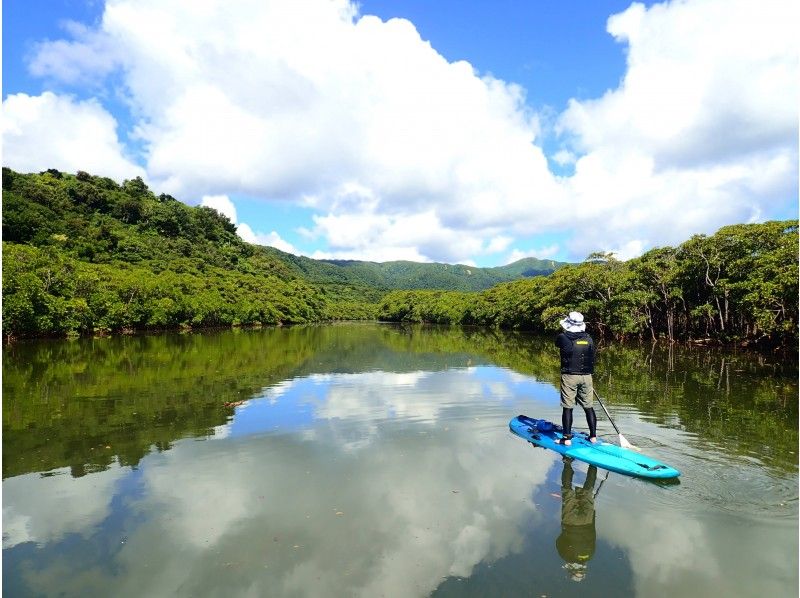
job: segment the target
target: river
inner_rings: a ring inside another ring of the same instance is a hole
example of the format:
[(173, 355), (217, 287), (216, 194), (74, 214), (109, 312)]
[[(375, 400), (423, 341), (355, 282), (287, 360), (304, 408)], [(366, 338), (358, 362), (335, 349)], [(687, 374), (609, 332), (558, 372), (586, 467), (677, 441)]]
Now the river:
[[(625, 437), (648, 454), (682, 471), (678, 484), (655, 483), (595, 469), (528, 444), (508, 431), (508, 421), (519, 413), (558, 421), (558, 355), (551, 338), (480, 330), (371, 324), (337, 325), (16, 342), (3, 350), (3, 590), (8, 596), (388, 596), (395, 597), (438, 596), (797, 596), (798, 584), (798, 358), (719, 349), (601, 343), (594, 384)], [(599, 436), (608, 442), (618, 441), (612, 426), (598, 408)], [(585, 429), (583, 414), (577, 409), (576, 428)]]

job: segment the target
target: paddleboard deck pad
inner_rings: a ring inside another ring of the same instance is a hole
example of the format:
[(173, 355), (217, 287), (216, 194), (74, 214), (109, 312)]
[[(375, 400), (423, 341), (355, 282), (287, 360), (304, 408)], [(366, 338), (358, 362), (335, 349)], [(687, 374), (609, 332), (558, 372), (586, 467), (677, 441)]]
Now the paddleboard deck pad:
[(591, 443), (585, 433), (575, 432), (570, 445), (566, 446), (558, 442), (563, 436), (563, 428), (546, 420), (531, 418), (521, 414), (509, 422), (509, 428), (516, 435), (535, 445), (610, 471), (632, 476), (655, 479), (667, 479), (679, 477), (680, 472), (672, 467), (634, 451), (606, 442), (599, 438), (596, 443)]

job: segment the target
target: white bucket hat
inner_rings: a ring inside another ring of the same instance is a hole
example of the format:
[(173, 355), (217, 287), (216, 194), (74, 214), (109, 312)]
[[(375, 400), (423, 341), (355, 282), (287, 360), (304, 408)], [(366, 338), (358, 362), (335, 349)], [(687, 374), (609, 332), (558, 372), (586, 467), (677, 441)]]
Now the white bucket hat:
[(583, 315), (581, 313), (573, 311), (569, 313), (567, 317), (560, 321), (561, 326), (568, 332), (583, 332), (586, 328)]

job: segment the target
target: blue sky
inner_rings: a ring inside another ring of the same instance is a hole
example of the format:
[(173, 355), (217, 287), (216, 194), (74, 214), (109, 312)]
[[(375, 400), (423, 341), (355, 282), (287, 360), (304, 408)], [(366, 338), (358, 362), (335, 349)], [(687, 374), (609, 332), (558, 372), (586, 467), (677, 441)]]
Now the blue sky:
[(85, 170), (121, 179), (142, 175), (156, 192), (168, 192), (188, 203), (211, 205), (235, 220), (244, 239), (311, 256), (377, 260), (404, 259), (497, 266), (527, 255), (577, 262), (593, 251), (614, 251), (623, 259), (734, 223), (797, 217), (797, 52), (791, 25), (799, 10), (792, 1), (770, 0), (756, 6), (742, 0), (628, 3), (619, 1), (487, 2), (365, 0), (356, 5), (343, 0), (208, 2), (194, 12), (171, 0), (3, 0), (3, 164), (19, 170)]
[(520, 2), (512, 0), (497, 0), (493, 2), (451, 2), (368, 0), (361, 2), (362, 12), (378, 15), (383, 19), (399, 17), (408, 19), (415, 24), (422, 37), (427, 40), (449, 61), (466, 60), (481, 72), (489, 72), (502, 79), (519, 83), (527, 89), (529, 102), (535, 106), (551, 106), (560, 111), (571, 97), (592, 98), (617, 85), (625, 70), (624, 48), (607, 34), (605, 25), (608, 17), (627, 8), (630, 1), (603, 1), (567, 0), (560, 2)]

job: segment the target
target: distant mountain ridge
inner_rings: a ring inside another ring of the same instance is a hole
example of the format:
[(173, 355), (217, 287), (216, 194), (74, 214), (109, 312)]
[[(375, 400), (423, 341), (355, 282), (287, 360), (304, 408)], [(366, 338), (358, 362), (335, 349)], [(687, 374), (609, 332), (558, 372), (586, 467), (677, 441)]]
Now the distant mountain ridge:
[(537, 276), (547, 275), (568, 263), (528, 257), (504, 266), (484, 268), (460, 264), (430, 263), (407, 261), (376, 262), (355, 260), (316, 259), (290, 254), (268, 246), (266, 251), (286, 264), (304, 278), (315, 283), (330, 283), (364, 285), (385, 289), (481, 291), (504, 282)]

